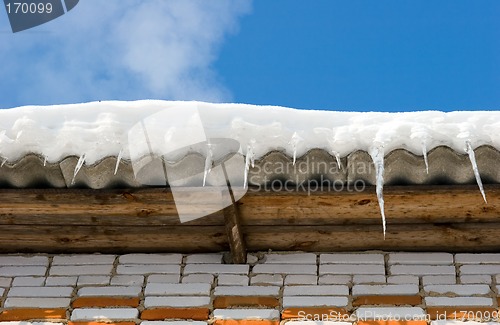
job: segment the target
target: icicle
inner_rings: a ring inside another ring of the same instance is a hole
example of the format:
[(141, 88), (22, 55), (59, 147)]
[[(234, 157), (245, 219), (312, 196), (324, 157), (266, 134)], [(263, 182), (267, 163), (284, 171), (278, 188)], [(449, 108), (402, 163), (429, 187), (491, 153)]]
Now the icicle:
[(211, 145), (208, 141), (207, 148), (207, 150), (205, 163), (204, 172), (203, 182), (203, 186), (205, 186), (207, 177), (210, 172), (211, 172), (212, 164), (212, 154), (213, 156)]
[(255, 141), (256, 140), (252, 139), (250, 144), (247, 145), (247, 150), (245, 159), (245, 163), (244, 182), (244, 189), (246, 189), (248, 185), (248, 175), (250, 164), (254, 167), (255, 159), (255, 157), (253, 149), (253, 145)]
[(82, 167), (85, 161), (85, 154), (81, 156), (78, 161), (74, 171), (74, 175), (71, 184), (73, 185), (75, 182), (76, 177), (78, 173)]
[(47, 163), (47, 157), (45, 154), (44, 159), (43, 166), (45, 167)]
[(297, 134), (299, 133), (295, 132), (294, 133), (289, 143), (292, 145), (293, 155), (293, 165), (295, 165), (296, 161), (297, 151), (297, 147), (298, 143), (303, 139)]
[(470, 140), (466, 140), (466, 152), (468, 153), (472, 166), (475, 177), (482, 196), (485, 203), (487, 203), (487, 201), (484, 189), (480, 175), (475, 157), (475, 154), (472, 148), (472, 146)]
[(332, 152), (334, 155), (335, 156), (338, 168), (341, 168), (339, 169), (344, 170), (344, 168), (341, 162), (340, 158), (340, 154), (336, 151), (332, 151)]
[(385, 240), (386, 232), (386, 221), (384, 207), (383, 189), (384, 181), (383, 175), (384, 173), (384, 150), (382, 145), (378, 145), (380, 146), (375, 147), (370, 150), (370, 154), (374, 163), (376, 171), (376, 192), (380, 210), (382, 219), (383, 230), (384, 238)]
[(116, 175), (119, 167), (119, 165), (121, 161), (123, 153), (123, 149), (121, 149), (117, 157), (116, 166), (115, 165), (114, 175)]
[(429, 173), (429, 167), (428, 162), (427, 149), (426, 145), (423, 141), (422, 143), (422, 148), (423, 156), (426, 168), (426, 171), (428, 175)]
[(7, 161), (7, 158), (4, 158), (0, 166), (1, 167), (3, 167)]

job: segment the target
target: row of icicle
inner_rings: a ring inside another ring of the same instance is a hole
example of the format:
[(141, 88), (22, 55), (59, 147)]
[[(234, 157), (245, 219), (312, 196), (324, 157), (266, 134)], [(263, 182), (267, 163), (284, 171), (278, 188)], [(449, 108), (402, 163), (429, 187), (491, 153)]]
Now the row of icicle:
[[(381, 214), (384, 239), (386, 234), (386, 218), (384, 208), (383, 186), (384, 186), (384, 145), (379, 143), (373, 146), (369, 152), (374, 164), (376, 173), (376, 193)], [(480, 192), (485, 203), (487, 203), (486, 195), (484, 189), (478, 168), (474, 152), (470, 140), (466, 140), (465, 145), (465, 150), (469, 157)], [(247, 147), (245, 159), (244, 182), (245, 189), (248, 185), (248, 176), (250, 165), (254, 168), (255, 156), (254, 149), (255, 139), (251, 139)], [(297, 157), (297, 148), (299, 143), (304, 140), (295, 131), (289, 143), (291, 145), (293, 154), (293, 165), (295, 165)], [(203, 186), (205, 186), (207, 176), (210, 172), (212, 167), (212, 151), (209, 143), (208, 147), (203, 180)], [(75, 167), (71, 185), (75, 184), (76, 177), (85, 162), (85, 153), (79, 159)], [(429, 173), (429, 169), (426, 144), (422, 142), (422, 151), (427, 173)], [(120, 150), (114, 171), (115, 176), (117, 172), (123, 155), (123, 150)], [(334, 150), (330, 152), (335, 156), (338, 166), (343, 167), (340, 160), (340, 154)], [(8, 160), (4, 158), (0, 165), (2, 168)], [(44, 167), (47, 162), (46, 156), (44, 159)]]

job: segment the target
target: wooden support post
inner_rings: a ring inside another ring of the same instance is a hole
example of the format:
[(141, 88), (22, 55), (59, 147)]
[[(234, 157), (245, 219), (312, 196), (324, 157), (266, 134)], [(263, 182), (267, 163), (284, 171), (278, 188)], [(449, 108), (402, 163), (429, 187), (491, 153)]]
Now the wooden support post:
[(238, 213), (238, 208), (236, 204), (232, 204), (224, 209), (223, 213), (224, 213), (225, 226), (232, 257), (232, 262), (235, 264), (241, 264), (246, 263), (246, 247), (240, 225)]
[(239, 214), (239, 210), (237, 204), (235, 200), (234, 195), (224, 163), (221, 164), (224, 173), (227, 184), (227, 190), (229, 195), (231, 199), (232, 204), (226, 207), (223, 212), (226, 231), (230, 248), (232, 259), (232, 264), (242, 264), (246, 263), (246, 247), (243, 236), (241, 228)]

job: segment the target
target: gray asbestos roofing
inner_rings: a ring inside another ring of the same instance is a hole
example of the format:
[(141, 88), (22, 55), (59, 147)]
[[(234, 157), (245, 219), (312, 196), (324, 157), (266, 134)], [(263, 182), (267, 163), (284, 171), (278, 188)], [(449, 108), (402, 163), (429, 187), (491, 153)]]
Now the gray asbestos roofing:
[[(131, 161), (121, 160), (116, 171), (117, 157), (108, 157), (92, 165), (84, 165), (75, 176), (75, 169), (78, 163), (78, 157), (67, 157), (56, 163), (44, 163), (43, 157), (31, 153), (15, 162), (6, 162), (0, 169), (0, 188), (90, 188), (95, 189), (137, 187), (144, 187), (148, 184), (167, 185), (163, 172), (153, 168), (148, 169), (148, 164), (163, 163), (159, 157), (152, 161), (146, 159), (140, 163), (147, 168), (141, 168), (141, 174), (135, 174)], [(354, 183), (361, 181), (369, 185), (375, 185), (376, 171), (370, 155), (363, 151), (356, 151), (339, 159), (342, 166), (338, 167), (336, 158), (323, 150), (314, 149), (297, 158), (294, 165), (292, 158), (279, 151), (270, 152), (250, 166), (248, 176), (248, 184), (257, 186), (274, 182), (288, 182), (292, 184), (305, 184), (309, 181), (336, 184)], [(471, 162), (467, 154), (458, 153), (447, 147), (441, 146), (428, 152), (428, 172), (423, 156), (417, 156), (403, 149), (394, 150), (386, 155), (384, 161), (384, 184), (393, 185), (474, 184), (476, 181)], [(500, 152), (491, 146), (481, 146), (474, 150), (480, 176), (484, 183), (500, 183)], [(197, 178), (185, 178), (186, 182), (175, 185), (192, 186), (201, 182), (205, 163), (205, 157), (198, 154), (190, 154), (174, 164), (167, 163), (169, 172), (182, 180), (184, 175), (199, 173)], [(229, 165), (225, 166), (230, 171), (243, 175), (245, 169), (240, 165)]]

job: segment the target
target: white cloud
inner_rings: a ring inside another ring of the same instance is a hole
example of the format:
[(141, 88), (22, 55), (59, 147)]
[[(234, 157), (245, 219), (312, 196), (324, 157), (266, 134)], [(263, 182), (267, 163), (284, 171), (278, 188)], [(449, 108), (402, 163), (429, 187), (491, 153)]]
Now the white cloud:
[[(69, 13), (49, 23), (27, 31), (15, 34), (1, 33), (0, 60), (10, 63), (0, 65), (0, 88), (8, 91), (8, 96), (0, 95), (0, 106), (5, 108), (5, 103), (16, 102), (27, 104), (73, 102), (103, 99), (130, 99), (151, 98), (220, 101), (230, 100), (230, 93), (218, 80), (217, 74), (212, 67), (222, 43), (227, 35), (237, 31), (239, 18), (251, 11), (251, 0), (83, 0)], [(0, 29), (7, 30), (7, 23), (1, 23)]]

